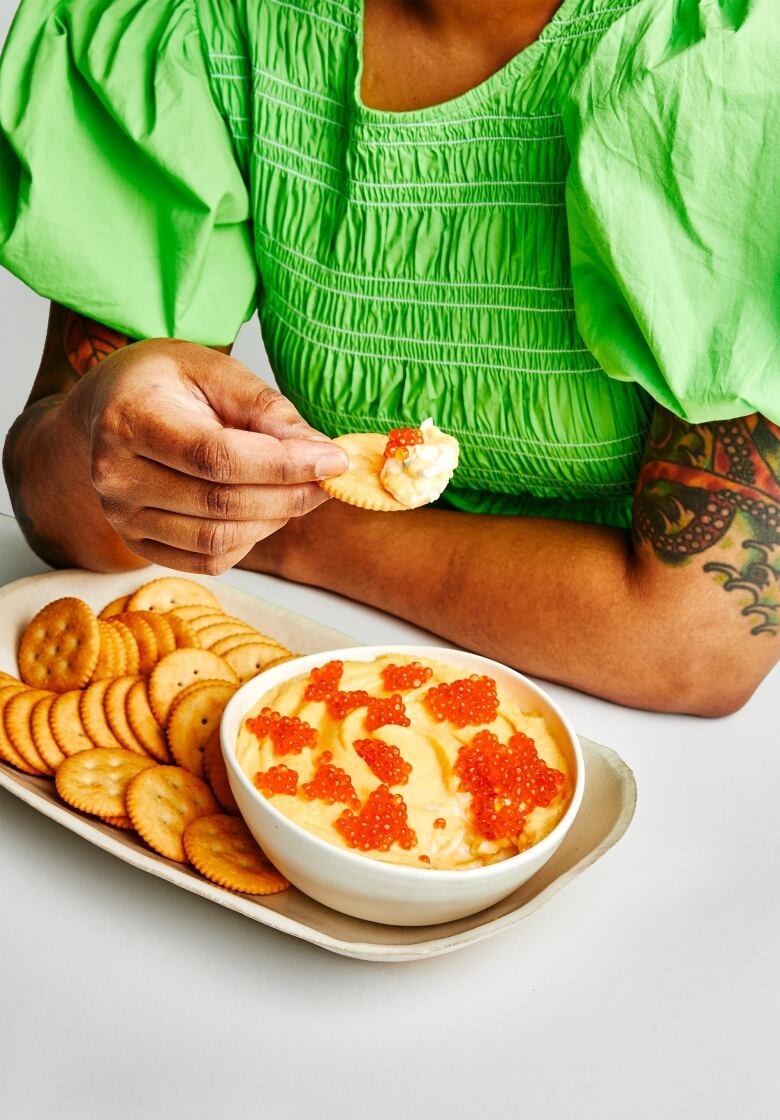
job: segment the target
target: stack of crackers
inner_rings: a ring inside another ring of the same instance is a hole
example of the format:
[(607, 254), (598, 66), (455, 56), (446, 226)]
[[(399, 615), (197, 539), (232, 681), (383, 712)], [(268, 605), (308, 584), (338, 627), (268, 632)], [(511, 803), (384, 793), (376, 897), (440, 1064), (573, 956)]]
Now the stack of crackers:
[(229, 784), (219, 740), (219, 727), (223, 709), (239, 685), (273, 665), (296, 656), (278, 642), (241, 620), (224, 614), (216, 597), (199, 582), (169, 576), (146, 583), (133, 594), (111, 602), (97, 615), (79, 598), (61, 598), (45, 606), (27, 626), (18, 651), (19, 680), (0, 671), (0, 758), (29, 776), (54, 776), (58, 795), (72, 807), (119, 829), (134, 829), (153, 850), (170, 859), (190, 863), (205, 877), (227, 888), (247, 894), (269, 894), (285, 888), (289, 883), (272, 867), (240, 817)]

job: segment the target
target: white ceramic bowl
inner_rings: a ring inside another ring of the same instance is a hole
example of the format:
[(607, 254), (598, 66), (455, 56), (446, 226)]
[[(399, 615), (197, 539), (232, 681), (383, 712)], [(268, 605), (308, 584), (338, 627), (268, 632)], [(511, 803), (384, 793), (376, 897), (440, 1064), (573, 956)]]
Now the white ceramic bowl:
[[(546, 693), (518, 672), (492, 660), (468, 652), (445, 648), (400, 645), (396, 646), (366, 646), (316, 653), (270, 668), (240, 688), (225, 708), (221, 726), (221, 740), (231, 788), (247, 825), (270, 859), (295, 886), (316, 900), (336, 910), (363, 919), (394, 925), (426, 925), (448, 921), (478, 912), (510, 894), (539, 870), (558, 848), (569, 829), (580, 806), (584, 788), (583, 756), (577, 737), (563, 713)], [(328, 843), (291, 821), (257, 790), (237, 762), (235, 751), (240, 724), (263, 695), (284, 681), (304, 674), (330, 660), (369, 661), (389, 653), (439, 660), (472, 673), (487, 673), (525, 709), (543, 714), (563, 753), (573, 780), (573, 796), (563, 816), (550, 833), (535, 846), (506, 860), (468, 870), (429, 870), (378, 861)]]

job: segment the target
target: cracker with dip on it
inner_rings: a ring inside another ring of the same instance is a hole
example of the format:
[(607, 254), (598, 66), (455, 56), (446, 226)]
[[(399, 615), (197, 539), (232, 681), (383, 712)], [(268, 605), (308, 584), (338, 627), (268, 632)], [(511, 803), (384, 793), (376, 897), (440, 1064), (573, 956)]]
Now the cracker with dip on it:
[(386, 512), (413, 509), (428, 504), (438, 499), (448, 484), (458, 464), (459, 445), (456, 439), (437, 428), (430, 418), (423, 421), (419, 428), (400, 428), (391, 430), (387, 436), (376, 433), (355, 433), (336, 437), (333, 441), (345, 450), (350, 460), (350, 467), (343, 474), (320, 481), (320, 485), (332, 496), (348, 504), (365, 509)]

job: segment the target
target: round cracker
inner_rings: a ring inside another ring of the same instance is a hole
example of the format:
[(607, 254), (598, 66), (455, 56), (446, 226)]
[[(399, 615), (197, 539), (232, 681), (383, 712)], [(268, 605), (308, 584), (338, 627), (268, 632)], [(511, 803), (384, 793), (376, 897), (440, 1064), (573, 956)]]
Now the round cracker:
[(252, 626), (237, 619), (227, 619), (223, 621), (217, 621), (196, 631), (201, 647), (211, 649), (215, 642), (225, 638), (234, 637), (238, 638), (242, 636), (248, 637), (258, 635)]
[(101, 644), (99, 658), (92, 675), (93, 682), (105, 679), (111, 679), (124, 674), (126, 661), (123, 642), (114, 628), (105, 621), (98, 620)]
[(30, 690), (22, 683), (11, 683), (5, 682), (0, 685), (0, 758), (22, 772), (38, 776), (40, 772), (34, 767), (27, 763), (23, 756), (17, 751), (6, 732), (4, 720), (4, 712), (6, 704), (16, 695)]
[(164, 614), (148, 611), (141, 616), (148, 622), (155, 634), (159, 660), (171, 653), (177, 648), (176, 638), (170, 622)]
[(90, 751), (84, 751), (65, 760), (58, 769), (55, 780), (58, 793), (62, 799), (75, 808), (100, 817), (121, 818), (126, 816), (125, 795), (128, 785), (140, 771), (156, 765), (153, 761), (123, 749), (96, 748)]
[(172, 615), (188, 622), (206, 615), (223, 615), (222, 607), (209, 607), (202, 604), (186, 604), (172, 609), (166, 613), (166, 617)]
[(84, 750), (93, 749), (96, 745), (89, 737), (83, 725), (79, 712), (79, 706), (82, 693), (76, 689), (56, 697), (49, 714), (50, 726), (56, 742), (63, 754), (68, 757)]
[(155, 667), (149, 679), (149, 700), (153, 713), (160, 724), (164, 726), (167, 721), (172, 703), (176, 696), (191, 684), (200, 680), (223, 680), (238, 685), (238, 677), (222, 658), (205, 650), (191, 649), (179, 649), (162, 659)]
[(142, 678), (135, 676), (124, 676), (111, 681), (103, 697), (103, 707), (108, 726), (122, 747), (144, 757), (149, 757), (148, 753), (130, 725), (126, 709), (126, 702), (129, 691), (138, 682), (143, 685)]
[(17, 693), (8, 699), (3, 710), (3, 720), (7, 736), (17, 753), (40, 774), (50, 775), (54, 772), (37, 750), (31, 731), (31, 719), (32, 711), (38, 701), (52, 695), (42, 690), (28, 689)]
[(81, 695), (79, 706), (79, 714), (85, 731), (97, 748), (112, 749), (122, 749), (122, 744), (114, 734), (109, 725), (104, 709), (104, 697), (112, 681), (108, 679), (102, 679), (90, 685)]
[(127, 811), (136, 830), (151, 848), (167, 858), (181, 862), (187, 861), (182, 839), (184, 828), (197, 817), (218, 814), (218, 806), (207, 784), (195, 775), (177, 766), (154, 766), (139, 773), (128, 785), (126, 796)]
[(132, 820), (126, 815), (120, 815), (118, 816), (103, 816), (101, 819), (103, 823), (125, 830), (133, 830)]
[(98, 619), (102, 620), (106, 620), (122, 613), (126, 610), (130, 597), (129, 595), (124, 595), (113, 600), (104, 607), (98, 614)]
[(116, 619), (111, 619), (108, 624), (118, 636), (124, 648), (125, 662), (124, 674), (130, 676), (136, 676), (140, 670), (140, 658), (138, 645), (132, 632), (126, 624)]
[(139, 666), (138, 671), (143, 674), (150, 673), (159, 659), (159, 655), (156, 634), (144, 616), (138, 613), (126, 612), (116, 618), (117, 620), (125, 624), (132, 633), (137, 645), (139, 657)]
[(206, 742), (214, 730), (218, 729), (224, 708), (236, 690), (236, 685), (223, 681), (216, 680), (197, 683), (180, 696), (172, 707), (166, 728), (169, 750), (178, 764), (198, 776), (203, 776), (203, 754)]
[(203, 754), (203, 764), (204, 774), (220, 806), (226, 813), (234, 815), (239, 814), (239, 809), (229, 783), (227, 770), (221, 746), (220, 735), (220, 728), (216, 727), (212, 732), (205, 744)]
[(208, 606), (219, 607), (219, 602), (209, 589), (198, 582), (180, 577), (162, 577), (145, 584), (131, 596), (128, 609), (132, 611), (149, 611), (166, 612), (177, 606), (197, 604)]
[(249, 643), (236, 646), (223, 655), (226, 662), (236, 673), (242, 684), (270, 667), (295, 658), (297, 655), (287, 651), (280, 654), (280, 650), (257, 643)]
[(176, 644), (176, 648), (201, 648), (201, 643), (198, 638), (196, 633), (185, 619), (172, 612), (167, 612), (165, 617), (171, 627)]
[(291, 653), (288, 649), (276, 640), (256, 630), (253, 634), (241, 633), (220, 640), (212, 645), (211, 652), (215, 653), (222, 657), (229, 651), (241, 645), (248, 643), (258, 643), (276, 651), (276, 656)]
[(183, 844), (188, 860), (207, 879), (230, 890), (253, 895), (265, 895), (278, 892), (288, 887), (289, 883), (269, 862), (244, 822), (239, 817), (220, 815), (203, 816), (189, 823), (184, 831)]
[(387, 436), (375, 433), (355, 433), (336, 437), (333, 441), (347, 452), (350, 462), (349, 468), (341, 474), (320, 481), (320, 486), (330, 495), (346, 503), (363, 509), (388, 512), (405, 510), (409, 508), (398, 501), (385, 489), (380, 480), (380, 473), (384, 465), (384, 451), (387, 444)]
[(33, 708), (30, 719), (30, 729), (36, 749), (51, 770), (55, 772), (66, 756), (61, 751), (51, 730), (50, 721), (50, 712), (57, 694), (51, 694), (40, 698)]
[(201, 631), (212, 626), (228, 622), (234, 624), (234, 627), (239, 630), (246, 628), (252, 629), (250, 625), (241, 620), (225, 614), (221, 611), (211, 612), (194, 617), (188, 620), (191, 628), (195, 633), (199, 635)]
[(42, 609), (28, 625), (21, 642), (18, 659), (22, 680), (33, 687), (59, 692), (82, 688), (90, 679), (97, 663), (100, 651), (100, 634), (98, 620), (89, 606), (80, 599), (68, 597), (53, 601)]
[(147, 753), (161, 763), (171, 762), (171, 758), (163, 730), (158, 723), (149, 705), (146, 682), (139, 679), (129, 690), (126, 697), (125, 706), (129, 726)]

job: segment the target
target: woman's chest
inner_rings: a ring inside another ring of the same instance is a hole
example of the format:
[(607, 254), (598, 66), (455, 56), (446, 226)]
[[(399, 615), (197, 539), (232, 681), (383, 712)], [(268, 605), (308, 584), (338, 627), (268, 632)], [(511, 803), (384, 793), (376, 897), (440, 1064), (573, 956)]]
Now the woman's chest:
[(369, 110), (360, 102), (356, 28), (337, 4), (308, 9), (292, 2), (264, 7), (276, 17), (259, 30), (252, 77), (250, 171), (256, 252), (262, 288), (260, 315), (269, 356), (281, 385), (312, 420), (331, 433), (362, 428), (381, 430), (430, 416), (461, 439), (463, 453), (457, 483), (476, 490), (596, 498), (630, 494), (646, 426), (646, 404), (632, 387), (608, 381), (579, 336), (573, 310), (564, 191), (568, 160), (558, 107), (565, 79), (551, 52), (537, 50), (534, 81), (524, 80), (523, 66), (489, 78), (486, 86), (435, 110), (407, 115)]

